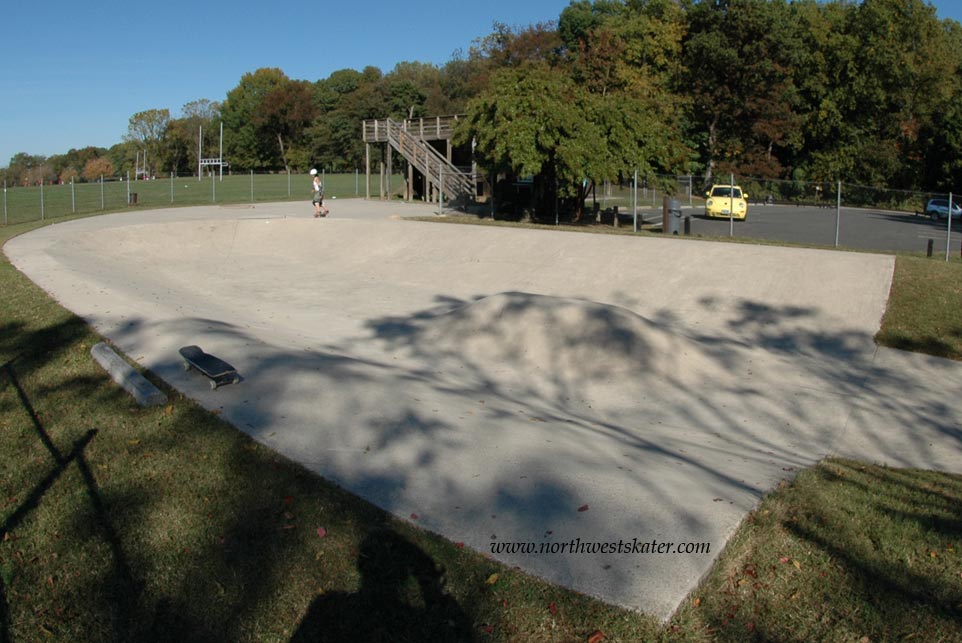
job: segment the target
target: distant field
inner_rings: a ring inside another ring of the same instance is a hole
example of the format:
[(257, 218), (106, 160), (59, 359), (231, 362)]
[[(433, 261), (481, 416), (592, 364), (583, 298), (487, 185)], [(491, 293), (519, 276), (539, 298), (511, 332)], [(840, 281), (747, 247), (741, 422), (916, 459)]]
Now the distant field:
[[(137, 194), (137, 205), (128, 205), (128, 183), (121, 180), (106, 180), (102, 183), (83, 183), (34, 187), (8, 187), (3, 194), (3, 209), (1, 222), (5, 225), (77, 214), (122, 210), (129, 207), (147, 209), (162, 207), (204, 205), (215, 203), (244, 203), (295, 200), (311, 201), (311, 177), (306, 174), (239, 174), (234, 176), (225, 175), (222, 180), (207, 178), (201, 181), (194, 177), (129, 182), (129, 192)], [(325, 174), (325, 193), (327, 197), (348, 198), (365, 195), (364, 175), (348, 174)], [(403, 187), (403, 177), (395, 175), (392, 180), (393, 193), (398, 193)], [(371, 178), (371, 192), (376, 195), (379, 191), (378, 176)]]

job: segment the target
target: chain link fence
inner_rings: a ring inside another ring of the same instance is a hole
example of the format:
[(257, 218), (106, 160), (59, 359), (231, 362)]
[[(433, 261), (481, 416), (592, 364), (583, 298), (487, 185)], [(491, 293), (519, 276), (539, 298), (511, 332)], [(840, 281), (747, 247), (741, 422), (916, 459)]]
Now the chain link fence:
[[(664, 226), (664, 199), (673, 199), (686, 224), (672, 227), (705, 238), (732, 237), (760, 241), (884, 251), (926, 252), (930, 254), (962, 255), (962, 210), (955, 195), (900, 190), (842, 183), (762, 179), (750, 177), (680, 175), (638, 174), (631, 169), (622, 172), (620, 180), (594, 183), (582, 210), (582, 217), (576, 221), (575, 212), (553, 212), (543, 221), (631, 226), (638, 230), (658, 231)], [(170, 176), (147, 180), (130, 180), (126, 177), (103, 178), (97, 181), (23, 187), (3, 186), (3, 225), (91, 213), (199, 205), (311, 200), (311, 176), (302, 174), (248, 172), (220, 176), (214, 172), (205, 176)], [(730, 180), (742, 187), (749, 203), (746, 221), (705, 218), (705, 193), (712, 183), (727, 184)], [(365, 197), (365, 177), (362, 171), (351, 173), (322, 174), (326, 197)], [(374, 176), (374, 195), (383, 189), (395, 196), (404, 194), (404, 177), (396, 176), (379, 188)], [(951, 199), (955, 216), (943, 216)], [(931, 205), (933, 199), (940, 199), (941, 210)], [(490, 203), (480, 209), (489, 214)]]
[[(955, 194), (911, 191), (836, 182), (774, 180), (726, 175), (711, 177), (692, 175), (635, 175), (634, 170), (626, 170), (619, 181), (598, 183), (589, 195), (586, 210), (595, 214), (588, 221), (617, 225), (640, 223), (640, 229), (660, 230), (664, 223), (664, 205), (667, 198), (687, 221), (684, 228), (694, 235), (706, 237), (734, 237), (758, 241), (882, 251), (924, 252), (948, 257), (962, 254), (962, 198)], [(731, 182), (742, 188), (748, 202), (748, 214), (745, 221), (730, 219), (709, 219), (705, 214), (706, 195), (712, 184), (727, 185)], [(945, 216), (951, 200), (953, 216)]]
[[(94, 182), (77, 182), (20, 187), (3, 186), (2, 224), (6, 225), (101, 212), (217, 204), (230, 204), (287, 201), (310, 201), (312, 177), (306, 174), (248, 172), (244, 174), (210, 174), (202, 177), (173, 175), (148, 179), (133, 180), (128, 177), (104, 177)], [(322, 174), (326, 197), (351, 198), (365, 195), (365, 176), (360, 170), (353, 173)], [(403, 181), (395, 176), (391, 186), (396, 189)]]

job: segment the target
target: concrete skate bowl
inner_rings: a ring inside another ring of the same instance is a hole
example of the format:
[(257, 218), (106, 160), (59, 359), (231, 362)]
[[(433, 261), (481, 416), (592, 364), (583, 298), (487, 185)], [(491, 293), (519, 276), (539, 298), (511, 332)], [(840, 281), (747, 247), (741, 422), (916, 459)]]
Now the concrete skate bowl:
[[(16, 266), (149, 368), (256, 439), (403, 518), (416, 512), (420, 524), (486, 553), (494, 542), (657, 540), (712, 543), (712, 554), (687, 556), (552, 555), (498, 554), (500, 560), (606, 600), (666, 618), (707, 570), (746, 511), (779, 479), (829, 453), (851, 421), (853, 400), (887, 393), (873, 383), (873, 341), (890, 287), (892, 258), (869, 255), (383, 220), (244, 219), (223, 210), (202, 219), (172, 211), (130, 224), (115, 216), (44, 228), (11, 241), (4, 249)], [(177, 347), (195, 343), (237, 365), (245, 381), (213, 392), (178, 366)], [(898, 422), (913, 419), (913, 408), (892, 398), (877, 408)], [(911, 391), (914, 382), (891, 384)]]

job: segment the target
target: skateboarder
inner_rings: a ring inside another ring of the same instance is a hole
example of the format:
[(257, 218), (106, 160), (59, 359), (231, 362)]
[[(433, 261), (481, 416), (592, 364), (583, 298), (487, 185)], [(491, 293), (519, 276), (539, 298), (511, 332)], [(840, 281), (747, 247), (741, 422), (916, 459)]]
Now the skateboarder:
[(328, 210), (323, 205), (323, 185), (319, 177), (316, 169), (311, 169), (310, 173), (313, 178), (312, 188), (313, 194), (312, 203), (314, 206), (314, 217), (316, 218), (326, 216)]

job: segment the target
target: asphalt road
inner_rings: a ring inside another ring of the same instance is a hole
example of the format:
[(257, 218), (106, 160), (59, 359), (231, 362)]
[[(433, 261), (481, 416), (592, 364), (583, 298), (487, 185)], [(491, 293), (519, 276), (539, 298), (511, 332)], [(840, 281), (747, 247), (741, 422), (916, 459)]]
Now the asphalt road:
[[(934, 240), (934, 251), (937, 255), (946, 252), (947, 224), (944, 220), (937, 224), (924, 217), (890, 211), (848, 208), (841, 208), (838, 227), (840, 247), (868, 250), (925, 252), (929, 238)], [(835, 243), (837, 210), (833, 207), (824, 208), (750, 204), (747, 221), (734, 221), (734, 236), (738, 237), (833, 247)], [(704, 218), (702, 207), (683, 207), (683, 215), (691, 215), (691, 230), (693, 235), (721, 237), (730, 235), (730, 224), (728, 220)], [(962, 222), (953, 220), (950, 247), (952, 253), (960, 252)], [(661, 212), (648, 210), (644, 214), (645, 221), (661, 222)]]

